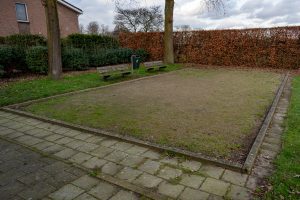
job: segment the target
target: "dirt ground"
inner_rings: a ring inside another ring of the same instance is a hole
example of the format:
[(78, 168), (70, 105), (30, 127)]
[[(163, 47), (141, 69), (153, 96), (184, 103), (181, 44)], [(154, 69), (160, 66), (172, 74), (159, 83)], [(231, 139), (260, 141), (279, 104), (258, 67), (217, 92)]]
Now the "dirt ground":
[(41, 115), (82, 125), (103, 129), (165, 145), (187, 150), (210, 156), (242, 162), (245, 158), (261, 123), (273, 99), (283, 74), (256, 70), (210, 69), (184, 69), (159, 76), (109, 87), (65, 97), (57, 98), (31, 105), (22, 109)]

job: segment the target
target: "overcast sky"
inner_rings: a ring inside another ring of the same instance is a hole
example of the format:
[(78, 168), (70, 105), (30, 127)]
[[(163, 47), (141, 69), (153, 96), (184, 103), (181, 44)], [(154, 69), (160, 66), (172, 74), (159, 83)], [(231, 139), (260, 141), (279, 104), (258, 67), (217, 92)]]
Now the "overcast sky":
[[(194, 28), (209, 29), (240, 28), (265, 27), (296, 25), (300, 25), (300, 0), (225, 0), (225, 10), (218, 12), (214, 11), (208, 12), (203, 3), (203, 0), (175, 0), (174, 25), (189, 25)], [(114, 4), (112, 0), (67, 0), (71, 3), (83, 10), (83, 15), (79, 16), (80, 23), (85, 25), (92, 21), (96, 21), (100, 24), (109, 25), (110, 29), (113, 29), (114, 8)], [(164, 4), (164, 0), (139, 0), (141, 6), (161, 5), (163, 10)]]

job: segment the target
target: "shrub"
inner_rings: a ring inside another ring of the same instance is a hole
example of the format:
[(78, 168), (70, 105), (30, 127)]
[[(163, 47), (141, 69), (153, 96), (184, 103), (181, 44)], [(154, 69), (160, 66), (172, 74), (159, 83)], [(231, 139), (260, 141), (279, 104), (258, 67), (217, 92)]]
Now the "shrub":
[(27, 67), (25, 61), (26, 54), (24, 48), (20, 47), (13, 46), (1, 45), (0, 48), (0, 64), (4, 67), (5, 71), (9, 71), (10, 72), (14, 69), (16, 69), (26, 71), (27, 69)]
[(41, 46), (36, 46), (29, 48), (27, 51), (26, 59), (26, 63), (30, 71), (37, 73), (47, 73), (48, 71), (48, 58), (47, 47)]
[(46, 45), (46, 38), (40, 35), (24, 34), (14, 34), (16, 35), (11, 35), (6, 37), (5, 40), (5, 44), (10, 45), (15, 45), (24, 47), (37, 46), (42, 46)]
[(134, 51), (134, 54), (140, 56), (141, 58), (141, 62), (144, 62), (148, 60), (149, 56), (149, 54), (146, 50), (142, 49), (138, 49)]
[(4, 66), (0, 64), (0, 78), (4, 76), (5, 73)]
[(62, 58), (63, 68), (71, 70), (83, 70), (88, 68), (89, 60), (87, 56), (82, 49), (74, 48), (64, 48), (62, 54)]
[(5, 44), (5, 37), (1, 36), (0, 37), (0, 44)]
[(63, 46), (68, 46), (78, 48), (82, 48), (88, 51), (92, 51), (90, 52), (96, 51), (100, 49), (109, 49), (118, 48), (119, 46), (119, 44), (116, 38), (110, 36), (100, 35), (96, 35), (90, 34), (92, 35), (86, 34), (72, 34), (67, 37), (68, 38), (62, 39), (62, 42)]
[(4, 45), (3, 45), (1, 46), (0, 47), (0, 65), (2, 65), (4, 67), (9, 67), (11, 66), (13, 61), (14, 53), (13, 47)]

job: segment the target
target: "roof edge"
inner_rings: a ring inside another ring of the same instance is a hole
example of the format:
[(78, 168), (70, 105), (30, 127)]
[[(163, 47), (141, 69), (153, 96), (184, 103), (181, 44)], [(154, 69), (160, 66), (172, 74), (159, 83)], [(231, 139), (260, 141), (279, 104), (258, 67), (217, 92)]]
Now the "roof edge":
[(71, 4), (64, 0), (58, 0), (58, 4), (59, 3), (67, 7), (76, 12), (80, 14), (83, 14), (83, 11), (79, 8)]

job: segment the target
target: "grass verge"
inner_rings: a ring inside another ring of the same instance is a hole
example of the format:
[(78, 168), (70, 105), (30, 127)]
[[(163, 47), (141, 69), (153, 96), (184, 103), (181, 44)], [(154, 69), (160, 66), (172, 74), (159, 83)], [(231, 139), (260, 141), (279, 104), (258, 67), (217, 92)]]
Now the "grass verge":
[(294, 77), (292, 91), (291, 103), (285, 124), (286, 125), (283, 141), (283, 147), (282, 151), (275, 161), (276, 170), (274, 174), (270, 179), (273, 186), (272, 190), (266, 194), (266, 199), (300, 199), (300, 76), (295, 78)]
[[(161, 72), (156, 71), (150, 73), (146, 72), (144, 68), (139, 69), (134, 71), (133, 75), (122, 78), (118, 77), (113, 77), (104, 82), (101, 78), (98, 73), (88, 73), (73, 75), (65, 75), (62, 79), (57, 81), (49, 79), (48, 77), (27, 81), (23, 81), (17, 82), (10, 84), (6, 87), (0, 88), (0, 107), (8, 105), (41, 98), (64, 93), (79, 90), (106, 85), (122, 81), (157, 74)], [(163, 71), (165, 72), (172, 71), (180, 68), (180, 65), (170, 65)]]

